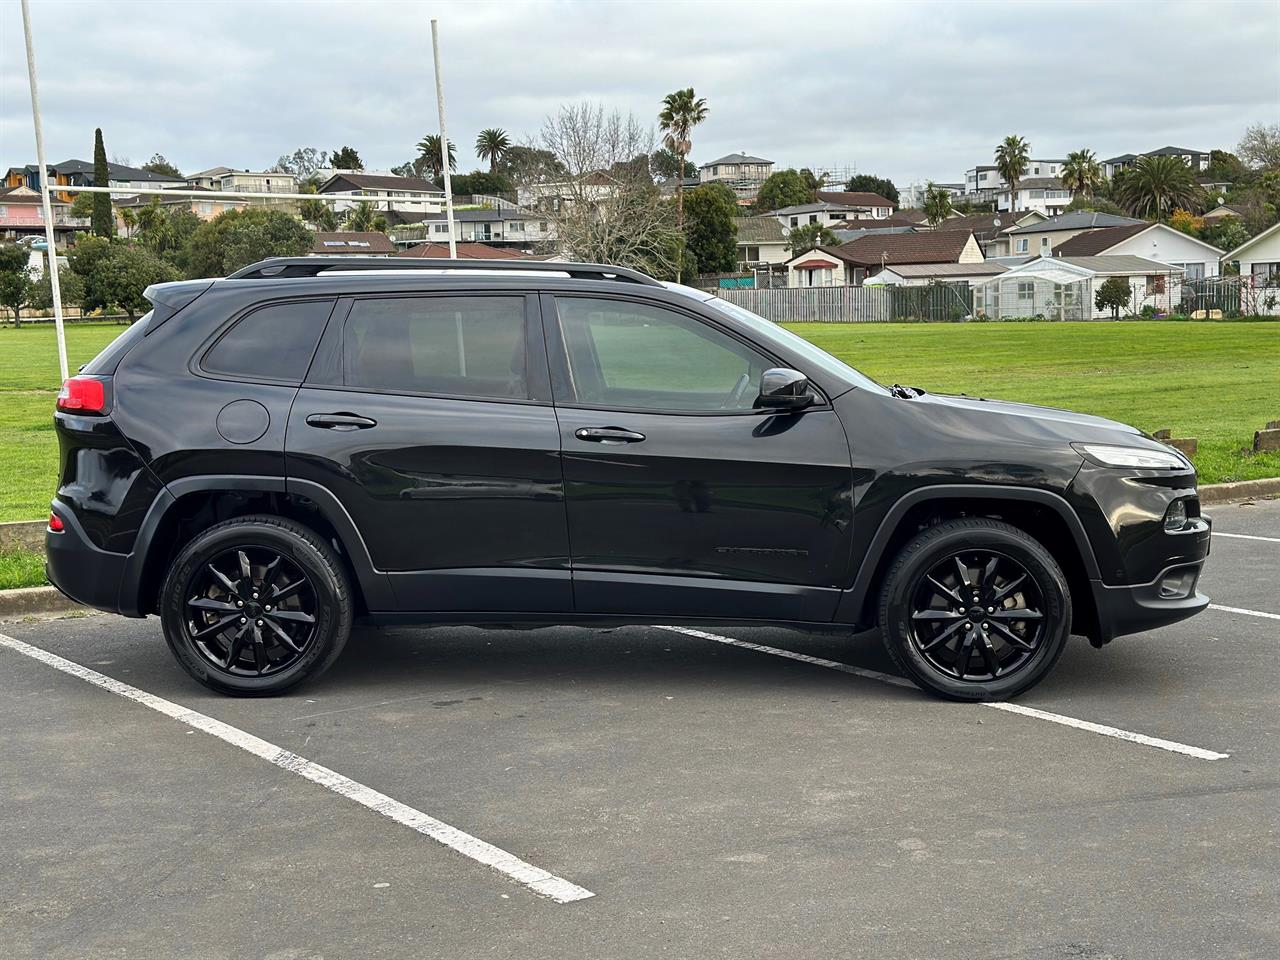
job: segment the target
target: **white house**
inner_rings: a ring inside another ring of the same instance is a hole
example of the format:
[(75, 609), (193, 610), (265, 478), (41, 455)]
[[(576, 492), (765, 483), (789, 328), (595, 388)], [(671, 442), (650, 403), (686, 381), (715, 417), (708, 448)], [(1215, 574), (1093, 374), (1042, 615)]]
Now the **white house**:
[(1242, 309), (1247, 313), (1263, 313), (1280, 316), (1280, 222), (1223, 256), (1223, 263), (1234, 263), (1238, 265), (1240, 275), (1249, 285), (1242, 290)]
[[(445, 195), (434, 184), (420, 178), (383, 175), (342, 173), (334, 175), (319, 186), (318, 194), (350, 198), (338, 200), (333, 204), (335, 211), (351, 210), (360, 202), (369, 202), (378, 210), (402, 210), (418, 213), (436, 213), (443, 209)], [(425, 200), (429, 203), (412, 203), (396, 202), (405, 200)]]
[(266, 171), (258, 172), (246, 170), (237, 170), (231, 169), (221, 174), (214, 181), (211, 189), (228, 191), (272, 193), (297, 193), (296, 177), (292, 174)]
[(847, 204), (833, 203), (822, 200), (780, 208), (770, 212), (769, 216), (774, 219), (786, 230), (818, 223), (829, 226), (858, 217), (862, 209)]
[(1033, 210), (1047, 216), (1054, 216), (1061, 213), (1070, 202), (1075, 192), (1066, 188), (1059, 177), (1029, 177), (1018, 181), (1016, 195), (1013, 199), (1007, 186), (1000, 188), (997, 197), (997, 209), (1001, 211), (1018, 210)]
[(979, 264), (983, 262), (982, 250), (970, 230), (937, 230), (915, 233), (866, 235), (836, 247), (821, 246), (807, 252), (796, 254), (788, 260), (789, 286), (862, 285), (865, 280), (891, 267), (910, 264)]
[(1139, 256), (1184, 269), (1186, 279), (1193, 280), (1219, 275), (1219, 262), (1224, 253), (1219, 248), (1160, 223), (1140, 222), (1132, 225), (1114, 227), (1082, 233), (1055, 245), (1053, 252), (1058, 256), (1086, 256), (1119, 255)]
[(754, 199), (763, 182), (773, 171), (773, 161), (741, 153), (733, 153), (699, 166), (699, 180), (703, 183), (715, 181), (723, 182), (732, 187), (740, 200)]
[(888, 219), (894, 215), (896, 206), (892, 201), (874, 192), (860, 191), (827, 191), (819, 190), (815, 192), (815, 201), (846, 206), (857, 212), (857, 219)]
[(737, 229), (737, 260), (746, 270), (764, 264), (785, 263), (789, 257), (784, 230), (775, 217), (768, 216), (734, 218)]
[(1058, 245), (1082, 233), (1114, 227), (1143, 225), (1147, 222), (1133, 218), (1092, 211), (1076, 211), (1049, 218), (1037, 217), (1034, 222), (1026, 223), (1022, 222), (1005, 233), (1007, 242), (1001, 255), (1027, 256), (1043, 256), (1051, 254)]
[(1112, 179), (1117, 173), (1134, 166), (1140, 157), (1175, 156), (1182, 160), (1197, 174), (1207, 170), (1210, 164), (1210, 152), (1171, 146), (1166, 146), (1140, 154), (1126, 153), (1103, 161), (1105, 175)]
[[(980, 200), (994, 200), (1001, 190), (1007, 190), (1008, 185), (994, 164), (976, 165), (965, 172), (964, 193)], [(1061, 159), (1033, 159), (1028, 161), (1028, 167), (1023, 176), (1029, 178), (1060, 177), (1065, 160)]]

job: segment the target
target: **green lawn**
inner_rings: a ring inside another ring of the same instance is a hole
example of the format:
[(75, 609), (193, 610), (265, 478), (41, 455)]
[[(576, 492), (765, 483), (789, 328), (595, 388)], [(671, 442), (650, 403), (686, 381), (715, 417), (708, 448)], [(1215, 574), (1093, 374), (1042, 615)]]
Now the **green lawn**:
[(0, 552), (0, 590), (43, 585), (47, 582), (44, 573), (44, 557), (39, 554), (21, 551)]
[[(1121, 420), (1147, 430), (1171, 427), (1177, 436), (1197, 436), (1201, 448), (1196, 460), (1203, 483), (1280, 476), (1280, 454), (1248, 454), (1253, 432), (1280, 415), (1280, 323), (1121, 322), (1117, 323), (861, 324), (797, 324), (790, 327), (875, 378), (930, 389), (1059, 406)], [(57, 447), (51, 424), (58, 374), (52, 327), (44, 325), (17, 330), (0, 325), (0, 521), (43, 518), (56, 483)], [(91, 358), (124, 329), (116, 324), (68, 324), (69, 361), (72, 369)]]

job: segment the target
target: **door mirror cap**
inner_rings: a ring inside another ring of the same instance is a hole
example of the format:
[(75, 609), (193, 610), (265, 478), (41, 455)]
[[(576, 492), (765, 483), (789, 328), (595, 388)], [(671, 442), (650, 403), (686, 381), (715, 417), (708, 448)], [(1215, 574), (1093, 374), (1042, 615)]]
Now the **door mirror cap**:
[(813, 404), (816, 398), (805, 375), (793, 369), (783, 368), (772, 368), (761, 373), (760, 392), (756, 402), (757, 407), (785, 410), (797, 410)]

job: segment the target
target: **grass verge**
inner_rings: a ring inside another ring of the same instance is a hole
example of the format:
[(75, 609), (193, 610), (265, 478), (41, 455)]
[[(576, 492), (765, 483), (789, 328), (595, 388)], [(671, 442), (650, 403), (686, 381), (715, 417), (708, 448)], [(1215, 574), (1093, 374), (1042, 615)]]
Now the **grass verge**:
[(44, 573), (44, 557), (37, 553), (16, 551), (0, 553), (0, 590), (28, 587), (42, 586), (48, 583)]

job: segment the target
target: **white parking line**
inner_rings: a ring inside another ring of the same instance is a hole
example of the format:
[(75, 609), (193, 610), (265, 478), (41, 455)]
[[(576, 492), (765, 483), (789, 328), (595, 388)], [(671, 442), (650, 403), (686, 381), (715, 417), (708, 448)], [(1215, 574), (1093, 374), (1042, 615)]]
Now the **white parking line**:
[(1215, 539), (1220, 537), (1280, 543), (1280, 538), (1251, 535), (1234, 534), (1218, 531), (1214, 531), (1212, 535)]
[(512, 854), (351, 779), (237, 728), (99, 673), (92, 669), (0, 633), (0, 645), (139, 704), (208, 734), (321, 786), (414, 830), (524, 885), (534, 892), (563, 904), (594, 897), (592, 892), (524, 861)]
[[(1230, 755), (1071, 717), (1007, 702), (984, 702), (978, 705), (1013, 714), (1047, 721), (1117, 739), (1205, 760), (1227, 759)], [(904, 678), (821, 658), (814, 657), (775, 647), (747, 642), (699, 630), (676, 626), (657, 626), (658, 629), (783, 657), (899, 686), (912, 687), (916, 686)]]
[(1270, 619), (1280, 620), (1280, 614), (1259, 611), (1211, 603), (1207, 607), (1215, 610)]

